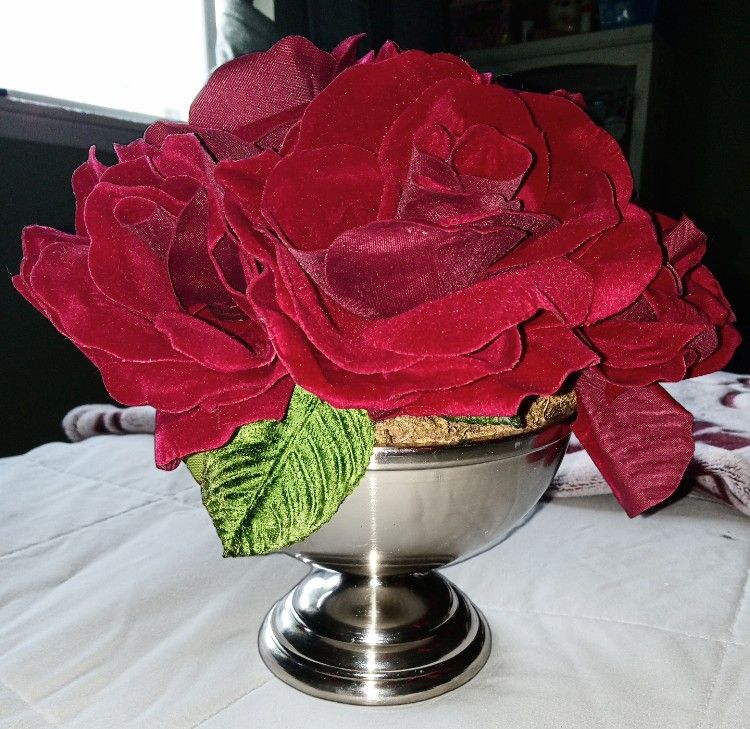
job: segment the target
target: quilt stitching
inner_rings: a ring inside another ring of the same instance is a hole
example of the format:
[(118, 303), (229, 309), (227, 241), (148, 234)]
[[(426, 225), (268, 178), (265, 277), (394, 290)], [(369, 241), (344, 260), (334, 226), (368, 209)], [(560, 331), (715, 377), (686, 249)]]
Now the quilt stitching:
[[(706, 699), (701, 710), (701, 717), (695, 729), (705, 729), (707, 721), (719, 681), (723, 676), (727, 653), (727, 649), (728, 645), (735, 645), (747, 647), (745, 644), (737, 643), (730, 640), (725, 642), (721, 654), (718, 665), (714, 673), (713, 680), (711, 681)], [(730, 638), (734, 637), (740, 614), (748, 594), (748, 586), (750, 583), (750, 567), (749, 565), (742, 591), (737, 603), (729, 633)]]
[(261, 683), (239, 696), (231, 700), (224, 705), (201, 720), (190, 729), (197, 729), (211, 719), (214, 718), (231, 706), (235, 704), (267, 684), (272, 680), (268, 678)]
[(112, 514), (76, 528), (53, 536), (48, 538), (10, 551), (0, 555), (0, 560), (6, 559), (31, 549), (45, 545), (62, 538), (70, 536), (77, 533), (108, 521), (125, 515), (137, 510), (157, 504), (163, 501), (157, 499), (140, 504), (129, 508), (115, 514)]
[(47, 715), (36, 706), (30, 700), (25, 697), (17, 690), (8, 685), (4, 679), (0, 676), (0, 683), (4, 688), (15, 696), (26, 706), (31, 709), (34, 713), (40, 717), (50, 726), (57, 727), (61, 726), (61, 724), (51, 717)]
[(60, 475), (64, 475), (79, 479), (109, 486), (113, 486), (161, 501), (170, 501), (184, 508), (191, 509), (197, 508), (176, 499), (175, 497), (191, 491), (193, 487), (189, 486), (170, 495), (161, 495), (136, 488), (102, 478), (80, 474), (66, 470), (60, 470), (32, 459), (28, 459), (31, 465)]
[(529, 610), (489, 606), (482, 605), (480, 609), (493, 612), (506, 612), (516, 614), (532, 614), (542, 616), (572, 619), (579, 619), (600, 622), (611, 623), (628, 626), (645, 628), (689, 638), (698, 639), (725, 645), (733, 645), (739, 647), (750, 647), (749, 644), (682, 631), (634, 621), (627, 621), (591, 615), (558, 613), (545, 611)]

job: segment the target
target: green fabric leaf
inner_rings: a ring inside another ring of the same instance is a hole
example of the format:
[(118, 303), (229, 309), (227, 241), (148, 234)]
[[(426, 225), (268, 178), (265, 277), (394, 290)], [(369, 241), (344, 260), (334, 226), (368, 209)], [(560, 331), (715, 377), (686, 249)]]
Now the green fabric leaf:
[(471, 424), (488, 425), (504, 425), (516, 428), (523, 428), (523, 420), (520, 416), (498, 417), (479, 417), (459, 416), (450, 418), (448, 419)]
[(267, 553), (304, 539), (328, 521), (364, 475), (374, 447), (374, 426), (365, 410), (339, 410), (296, 386), (284, 421), (261, 421), (241, 427), (231, 441), (221, 448), (189, 456), (186, 460), (188, 468), (201, 486), (203, 502), (211, 517), (224, 547), (224, 556), (247, 556)]

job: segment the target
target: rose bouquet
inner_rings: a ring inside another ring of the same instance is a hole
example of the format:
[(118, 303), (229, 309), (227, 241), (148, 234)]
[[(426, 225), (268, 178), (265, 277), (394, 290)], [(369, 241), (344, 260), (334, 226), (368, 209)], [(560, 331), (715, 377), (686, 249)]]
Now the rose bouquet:
[(156, 407), (156, 465), (169, 470), (185, 459), (199, 482), (227, 554), (252, 554), (278, 548), (308, 535), (329, 519), (366, 470), (374, 442), (374, 424), (400, 416), (501, 419), (517, 417), (530, 398), (575, 390), (578, 414), (571, 426), (631, 517), (667, 499), (680, 483), (693, 451), (691, 416), (658, 385), (724, 367), (739, 342), (731, 310), (716, 281), (701, 263), (707, 239), (686, 217), (678, 221), (650, 213), (634, 203), (631, 171), (616, 142), (590, 120), (573, 95), (509, 91), (454, 56), (399, 50), (391, 43), (357, 60), (355, 36), (327, 54), (301, 38), (293, 37), (219, 67), (193, 103), (188, 124), (157, 122), (132, 144), (115, 147), (120, 162), (107, 168), (92, 153), (72, 177), (77, 204), (75, 236), (35, 225), (23, 231), (24, 258), (14, 286), (98, 366), (111, 396), (124, 404)]

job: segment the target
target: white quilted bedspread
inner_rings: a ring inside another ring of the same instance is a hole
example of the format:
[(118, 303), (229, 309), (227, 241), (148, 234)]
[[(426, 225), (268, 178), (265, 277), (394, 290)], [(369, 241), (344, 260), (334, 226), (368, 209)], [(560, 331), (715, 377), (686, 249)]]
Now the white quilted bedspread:
[(178, 728), (329, 729), (335, 726), (379, 729), (493, 727), (513, 729), (741, 729), (750, 726), (750, 600), (747, 589), (750, 560), (750, 519), (731, 507), (692, 495), (648, 517), (629, 520), (609, 495), (554, 500), (541, 504), (534, 516), (499, 547), (445, 572), (485, 611), (494, 636), (489, 664), (465, 687), (436, 699), (403, 707), (363, 708), (334, 704), (302, 695), (275, 679), (265, 670), (256, 648), (256, 634), (265, 611), (304, 574), (305, 566), (281, 555), (225, 561), (198, 492), (184, 467), (168, 474), (154, 469), (150, 435), (95, 437), (77, 444), (50, 443), (22, 456), (0, 460), (0, 725), (2, 729), (160, 727)]

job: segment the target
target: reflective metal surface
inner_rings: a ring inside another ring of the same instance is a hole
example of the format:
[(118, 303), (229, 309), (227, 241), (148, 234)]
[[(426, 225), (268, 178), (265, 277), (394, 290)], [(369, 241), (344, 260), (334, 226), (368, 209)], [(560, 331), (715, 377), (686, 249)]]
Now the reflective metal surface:
[(484, 618), (466, 596), (433, 569), (465, 559), (497, 544), (530, 512), (550, 483), (567, 445), (568, 427), (555, 425), (542, 432), (486, 444), (434, 449), (394, 449), (376, 448), (366, 474), (329, 523), (303, 541), (283, 551), (313, 566), (309, 575), (268, 613), (260, 632), (259, 645), (264, 662), (274, 674), (296, 688), (319, 697), (355, 704), (400, 704), (430, 698), (462, 685), (479, 671), (489, 656), (490, 635)]

